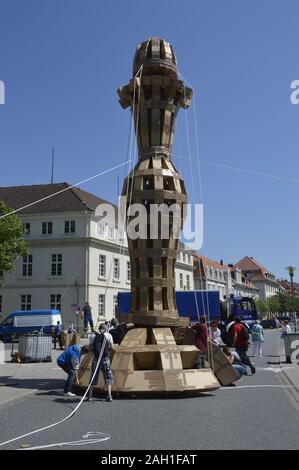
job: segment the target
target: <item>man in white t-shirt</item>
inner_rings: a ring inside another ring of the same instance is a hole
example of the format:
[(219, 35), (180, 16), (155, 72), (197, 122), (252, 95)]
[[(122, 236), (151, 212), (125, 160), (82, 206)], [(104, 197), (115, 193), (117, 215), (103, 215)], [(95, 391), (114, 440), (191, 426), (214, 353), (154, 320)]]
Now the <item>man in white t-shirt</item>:
[(107, 389), (108, 394), (105, 401), (110, 402), (112, 401), (111, 391), (113, 382), (113, 377), (111, 369), (109, 354), (111, 349), (113, 349), (113, 339), (110, 333), (108, 333), (106, 325), (103, 323), (99, 325), (99, 333), (93, 333), (90, 338), (90, 342), (89, 347), (93, 354), (91, 369), (91, 373), (90, 380), (92, 380), (91, 386), (89, 390), (89, 396), (88, 400), (91, 401), (93, 392), (94, 385), (98, 383), (99, 372), (102, 371)]
[(288, 334), (287, 335), (291, 333), (291, 328), (289, 324), (288, 320), (284, 320), (282, 324), (282, 335)]

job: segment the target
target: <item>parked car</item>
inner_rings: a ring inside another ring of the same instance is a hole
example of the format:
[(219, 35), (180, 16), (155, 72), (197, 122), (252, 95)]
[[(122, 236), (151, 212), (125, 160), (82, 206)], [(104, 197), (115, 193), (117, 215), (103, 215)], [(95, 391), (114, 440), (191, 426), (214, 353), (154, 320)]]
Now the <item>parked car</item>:
[(261, 325), (263, 328), (267, 328), (274, 329), (276, 328), (276, 321), (273, 317), (272, 319), (267, 319), (261, 320)]
[(51, 334), (53, 329), (57, 323), (57, 321), (61, 321), (61, 314), (59, 310), (33, 310), (29, 311), (16, 311), (9, 314), (0, 324), (0, 339), (4, 342), (11, 342), (13, 335), (16, 340), (20, 335), (36, 331), (43, 331), (44, 334)]

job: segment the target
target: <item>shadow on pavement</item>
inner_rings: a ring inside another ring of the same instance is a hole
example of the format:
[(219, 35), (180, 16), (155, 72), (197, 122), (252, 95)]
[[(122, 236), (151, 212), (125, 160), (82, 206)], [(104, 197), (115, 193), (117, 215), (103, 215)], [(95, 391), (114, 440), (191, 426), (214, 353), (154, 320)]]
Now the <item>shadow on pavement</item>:
[(267, 364), (274, 365), (289, 364), (288, 362), (284, 361), (272, 362), (274, 361), (267, 361)]
[(9, 376), (3, 376), (0, 378), (1, 382), (1, 385), (4, 386), (12, 387), (20, 389), (31, 389), (44, 390), (45, 388), (49, 389), (53, 389), (62, 388), (65, 381), (60, 379), (42, 378), (33, 378), (19, 379), (13, 378)]

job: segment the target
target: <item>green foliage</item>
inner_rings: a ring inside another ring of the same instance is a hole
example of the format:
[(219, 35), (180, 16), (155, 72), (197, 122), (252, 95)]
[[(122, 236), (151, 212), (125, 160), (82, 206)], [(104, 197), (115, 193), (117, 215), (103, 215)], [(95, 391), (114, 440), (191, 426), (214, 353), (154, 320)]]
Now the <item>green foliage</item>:
[(258, 300), (255, 300), (256, 306), (260, 317), (263, 318), (264, 314), (268, 312), (268, 307), (267, 302), (264, 301), (260, 299), (256, 299)]
[(271, 312), (275, 314), (279, 313), (280, 311), (281, 306), (279, 298), (277, 295), (274, 295), (269, 298), (267, 302), (270, 313)]
[[(13, 268), (13, 263), (17, 257), (21, 255), (24, 256), (28, 253), (28, 243), (22, 239), (24, 232), (22, 223), (18, 217), (14, 214), (12, 214), (0, 219), (0, 270), (5, 271), (9, 271)], [(11, 212), (11, 209), (5, 206), (1, 200), (0, 202), (0, 217)]]
[(256, 305), (260, 318), (267, 316), (266, 314), (270, 313), (270, 312), (276, 315), (280, 314), (282, 315), (288, 312), (290, 313), (295, 312), (299, 312), (299, 296), (289, 296), (282, 294), (276, 294), (278, 295), (272, 296), (265, 301), (258, 299), (255, 301)]

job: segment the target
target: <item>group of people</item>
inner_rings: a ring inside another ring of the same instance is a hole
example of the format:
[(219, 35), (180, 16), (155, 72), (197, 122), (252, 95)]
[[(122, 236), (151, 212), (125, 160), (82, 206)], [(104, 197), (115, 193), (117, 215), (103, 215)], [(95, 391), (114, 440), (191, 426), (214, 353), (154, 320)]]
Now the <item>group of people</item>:
[(225, 325), (220, 329), (217, 321), (212, 321), (209, 328), (207, 325), (205, 316), (199, 318), (199, 323), (191, 326), (196, 334), (195, 343), (200, 352), (195, 364), (202, 363), (204, 356), (208, 357), (208, 339), (215, 344), (222, 348), (234, 368), (240, 376), (247, 375), (247, 367), (251, 370), (251, 374), (255, 374), (256, 370), (247, 353), (249, 348), (251, 334), (253, 345), (253, 357), (257, 355), (260, 357), (262, 356), (262, 347), (264, 340), (264, 332), (259, 320), (257, 319), (250, 332), (247, 324), (242, 322), (239, 317), (230, 317)]
[[(110, 322), (100, 323), (98, 332), (95, 331), (90, 307), (87, 301), (82, 311), (84, 319), (84, 328), (86, 332), (89, 324), (91, 328), (89, 346), (83, 346), (76, 344), (66, 349), (57, 359), (57, 363), (68, 375), (64, 390), (65, 396), (75, 397), (71, 390), (74, 379), (78, 385), (78, 370), (81, 356), (92, 351), (92, 359), (89, 395), (87, 400), (92, 400), (93, 389), (98, 380), (100, 371), (102, 371), (107, 389), (107, 396), (106, 401), (112, 401), (111, 390), (113, 382), (113, 377), (110, 365), (110, 353), (115, 344), (120, 344), (129, 329), (134, 328), (135, 324), (120, 322), (114, 317)], [(264, 329), (257, 319), (251, 329), (238, 317), (229, 317), (225, 325), (219, 326), (218, 322), (213, 320), (208, 328), (206, 317), (202, 316), (196, 324), (190, 325), (195, 333), (195, 343), (199, 351), (194, 367), (205, 367), (205, 361), (208, 357), (208, 339), (221, 348), (234, 368), (240, 376), (247, 375), (247, 367), (251, 370), (251, 374), (255, 374), (256, 370), (247, 353), (250, 345), (250, 333), (253, 344), (252, 356), (262, 357), (262, 348), (264, 341)], [(58, 338), (61, 349), (61, 325), (58, 321), (54, 334), (54, 347), (56, 348), (55, 338)], [(291, 329), (286, 320), (281, 325), (283, 334), (289, 334)], [(75, 331), (70, 324), (69, 332)]]
[[(57, 321), (57, 323), (54, 328), (53, 333), (53, 337), (54, 349), (56, 349), (57, 343), (58, 342), (59, 347), (62, 351), (63, 347), (62, 335), (63, 327), (60, 321)], [(68, 327), (66, 332), (67, 334), (76, 333), (76, 331), (74, 328), (73, 323), (70, 323)]]
[(72, 387), (74, 382), (79, 385), (78, 373), (81, 357), (90, 352), (92, 353), (91, 372), (89, 383), (91, 383), (87, 400), (92, 401), (93, 390), (99, 379), (99, 374), (101, 370), (107, 387), (107, 396), (105, 401), (112, 402), (112, 395), (111, 393), (113, 381), (113, 375), (111, 370), (110, 357), (110, 353), (114, 348), (114, 344), (120, 344), (128, 330), (132, 329), (135, 325), (131, 323), (128, 324), (123, 322), (119, 323), (117, 319), (113, 318), (110, 322), (100, 323), (97, 333), (92, 327), (92, 332), (89, 341), (89, 345), (82, 346), (78, 344), (73, 345), (65, 349), (63, 353), (57, 358), (57, 365), (65, 371), (68, 375), (64, 388), (64, 395), (68, 397), (73, 397), (77, 396), (72, 391)]

